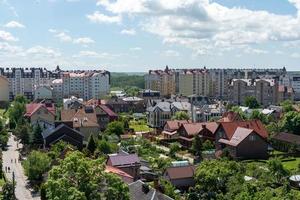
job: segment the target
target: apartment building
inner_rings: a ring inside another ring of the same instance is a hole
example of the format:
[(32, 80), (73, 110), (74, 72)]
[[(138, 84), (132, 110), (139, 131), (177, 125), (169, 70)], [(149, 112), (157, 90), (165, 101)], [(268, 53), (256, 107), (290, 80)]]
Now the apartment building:
[(60, 72), (59, 70), (51, 71), (46, 70), (48, 69), (42, 68), (0, 68), (0, 75), (1, 75), (7, 78), (9, 82), (9, 100), (13, 100), (15, 96), (19, 94), (24, 96), (31, 100), (35, 99), (34, 98), (34, 91), (36, 87), (36, 86), (43, 85), (48, 85), (52, 82), (51, 81), (59, 77), (60, 76)]
[(288, 73), (279, 77), (279, 84), (289, 88), (293, 88), (294, 92), (294, 96), (295, 100), (299, 101), (300, 99), (300, 72), (297, 72), (294, 71), (290, 72), (286, 72)]
[(54, 71), (50, 71), (45, 68), (0, 68), (0, 76), (4, 76), (8, 80), (9, 84), (9, 99), (13, 100), (17, 94), (24, 95), (28, 100), (33, 100), (35, 96), (39, 91), (35, 92), (36, 89), (40, 88), (40, 86), (47, 86), (52, 88), (53, 96), (55, 100), (61, 100), (65, 97), (75, 96), (80, 97), (86, 100), (93, 98), (99, 99), (101, 97), (109, 93), (110, 85), (110, 74), (108, 71), (100, 70), (96, 70), (88, 71), (84, 70), (72, 71), (63, 71), (58, 66)]
[(160, 91), (160, 94), (163, 96), (171, 96), (172, 94), (176, 94), (176, 74), (175, 70), (171, 70), (167, 67), (166, 66), (165, 70), (149, 70), (149, 72), (145, 77), (145, 85), (146, 89), (152, 89), (150, 90)]
[(8, 79), (3, 76), (0, 76), (0, 103), (3, 102), (9, 101), (9, 83)]
[(277, 98), (278, 84), (276, 80), (274, 79), (233, 79), (230, 84), (229, 87), (229, 101), (234, 104), (239, 105), (240, 105), (244, 104), (246, 97), (252, 96), (256, 98), (259, 104), (266, 106), (277, 103)]
[(179, 74), (179, 94), (183, 95), (184, 96), (198, 95), (205, 96), (209, 96), (210, 94), (210, 83), (209, 74), (207, 70), (205, 69), (190, 69), (186, 70), (182, 70)]

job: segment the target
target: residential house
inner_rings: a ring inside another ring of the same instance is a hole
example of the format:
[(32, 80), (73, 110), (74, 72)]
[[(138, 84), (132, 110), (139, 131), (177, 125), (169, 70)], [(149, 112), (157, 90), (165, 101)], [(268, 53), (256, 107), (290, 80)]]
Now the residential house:
[(108, 159), (106, 163), (109, 166), (115, 167), (125, 172), (130, 175), (135, 179), (133, 180), (138, 180), (140, 176), (140, 171), (141, 163), (140, 159), (137, 154), (129, 154), (124, 152), (120, 152), (122, 153), (112, 154), (108, 155)]
[(154, 128), (162, 128), (168, 120), (169, 120), (174, 116), (176, 112), (182, 111), (186, 112), (190, 115), (191, 115), (190, 110), (191, 112), (191, 104), (188, 102), (180, 102), (176, 101), (174, 102), (160, 101), (162, 102), (158, 102), (154, 105), (147, 108), (147, 115), (148, 125)]
[(97, 122), (97, 117), (95, 113), (94, 112), (90, 113), (86, 112), (86, 110), (82, 108), (83, 109), (74, 109), (62, 110), (61, 113), (61, 121), (65, 123), (71, 123), (73, 128), (77, 130), (83, 134), (84, 136), (84, 143), (87, 143), (90, 136), (91, 134), (92, 136), (97, 137), (100, 132), (100, 127), (98, 123)]
[(125, 97), (121, 99), (128, 104), (129, 110), (130, 112), (139, 113), (144, 113), (146, 111), (146, 107), (145, 104), (144, 99), (137, 97)]
[(65, 124), (61, 123), (63, 124), (61, 124), (54, 128), (50, 128), (43, 131), (42, 134), (44, 142), (44, 148), (49, 148), (54, 144), (60, 141), (63, 141), (76, 147), (79, 149), (82, 149), (83, 145), (83, 141), (84, 135), (78, 131), (74, 129), (71, 128)]
[(39, 124), (43, 130), (44, 129), (55, 127), (54, 126), (55, 118), (56, 114), (56, 110), (54, 104), (52, 103), (29, 103), (31, 104), (26, 104), (26, 112), (24, 115), (25, 118), (29, 120), (30, 124), (33, 125)]
[(156, 189), (151, 187), (147, 184), (143, 182), (140, 180), (137, 181), (132, 183), (131, 183), (127, 186), (129, 187), (129, 191), (130, 199), (133, 200), (173, 200), (172, 198), (165, 195), (160, 192)]
[(231, 111), (227, 111), (229, 112), (226, 112), (223, 114), (221, 119), (217, 121), (220, 122), (228, 122), (241, 121), (243, 120), (240, 115), (239, 113)]
[(177, 132), (181, 125), (187, 123), (191, 123), (191, 121), (189, 120), (170, 120), (165, 123), (162, 133), (165, 140), (166, 139), (178, 139), (179, 137), (179, 136), (178, 132)]
[(214, 141), (215, 139), (215, 133), (219, 125), (215, 122), (205, 122), (203, 123), (190, 123), (182, 124), (180, 128), (178, 129), (179, 137), (179, 141), (184, 147), (189, 148), (192, 146), (192, 143), (195, 136), (199, 136), (202, 140), (203, 142), (207, 140)]
[(118, 168), (111, 166), (106, 165), (105, 172), (107, 173), (111, 173), (116, 175), (120, 177), (125, 183), (129, 184), (133, 182), (134, 182), (134, 178), (130, 175), (127, 173), (123, 171)]
[(53, 98), (53, 94), (52, 93), (53, 89), (49, 86), (45, 85), (41, 85), (39, 86), (35, 86), (34, 95), (34, 100), (52, 99)]
[(233, 158), (238, 159), (264, 159), (268, 157), (268, 144), (266, 140), (266, 138), (264, 138), (258, 133), (253, 129), (248, 128), (238, 127), (230, 139), (219, 139), (219, 143), (226, 146), (226, 147), (229, 151), (229, 153)]
[(286, 133), (282, 132), (283, 133), (279, 133), (272, 137), (271, 141), (272, 147), (278, 150), (286, 152), (292, 149), (300, 151), (300, 136), (295, 134), (290, 133)]
[(185, 165), (183, 166), (174, 166), (168, 167), (165, 171), (163, 175), (163, 178), (169, 181), (172, 185), (178, 189), (187, 190), (191, 187), (193, 187), (195, 184), (194, 176), (195, 176), (196, 167), (192, 165)]
[[(236, 138), (237, 137), (239, 138), (237, 143), (236, 144), (240, 147), (236, 150), (241, 151), (234, 154), (232, 155), (242, 156), (245, 151), (249, 151), (249, 155), (245, 154), (243, 155), (249, 158), (261, 157), (265, 157), (267, 153), (267, 145), (266, 141), (268, 136), (268, 133), (261, 121), (257, 120), (249, 120), (247, 121), (243, 121), (223, 122), (219, 122), (219, 126), (216, 131), (215, 136), (215, 142), (217, 150), (221, 150), (230, 144), (230, 141), (227, 145), (224, 141), (226, 140), (229, 141), (233, 140), (237, 140)], [(239, 130), (236, 132), (237, 128)], [(234, 135), (237, 134), (235, 138)], [(246, 135), (245, 137), (242, 135)]]
[(159, 99), (160, 97), (160, 91), (156, 91), (148, 89), (142, 91), (140, 91), (138, 96), (146, 101), (150, 99)]

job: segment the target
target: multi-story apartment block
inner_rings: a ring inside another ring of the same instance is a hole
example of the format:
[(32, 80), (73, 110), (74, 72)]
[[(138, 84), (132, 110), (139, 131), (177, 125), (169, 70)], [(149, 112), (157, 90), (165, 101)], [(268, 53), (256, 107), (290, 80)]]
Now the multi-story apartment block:
[(5, 102), (9, 101), (9, 83), (8, 79), (3, 76), (0, 76), (0, 104), (1, 102)]
[(288, 73), (279, 77), (279, 84), (285, 86), (289, 88), (289, 87), (293, 88), (294, 92), (294, 96), (295, 100), (299, 101), (300, 99), (300, 72), (286, 72)]
[(102, 70), (82, 71), (64, 71), (57, 67), (54, 71), (50, 71), (43, 68), (0, 68), (0, 74), (8, 79), (9, 83), (9, 97), (12, 101), (16, 95), (20, 94), (25, 96), (32, 101), (34, 98), (35, 90), (41, 86), (50, 86), (53, 90), (53, 96), (55, 100), (61, 100), (65, 97), (75, 96), (80, 97), (86, 100), (93, 98), (98, 99), (104, 95), (108, 94), (110, 87), (110, 72)]
[[(208, 69), (204, 68), (200, 69), (169, 69), (167, 66), (165, 70), (150, 70), (148, 74), (145, 77), (145, 85), (146, 89), (150, 89), (160, 91), (162, 96), (166, 96), (172, 94), (181, 94), (185, 96), (196, 94), (204, 95), (223, 100), (227, 100), (232, 97), (229, 97), (229, 90), (230, 84), (232, 79), (261, 79), (259, 78), (272, 79), (284, 75), (287, 73), (285, 68), (279, 69)], [(299, 77), (299, 86), (300, 84), (300, 75)], [(165, 89), (169, 89), (167, 93)], [(300, 85), (299, 90), (300, 92)]]
[(183, 95), (184, 96), (196, 95), (209, 96), (210, 90), (209, 84), (210, 84), (209, 74), (207, 70), (203, 69), (192, 69), (188, 70), (182, 70), (179, 74), (179, 94)]
[(266, 106), (277, 103), (277, 98), (278, 84), (276, 80), (274, 79), (233, 79), (230, 84), (229, 87), (229, 101), (234, 104), (241, 105), (245, 103), (246, 96), (247, 97), (252, 96), (256, 98), (259, 104)]
[(159, 91), (162, 96), (171, 96), (171, 95), (176, 93), (176, 79), (175, 81), (176, 74), (175, 70), (170, 70), (167, 66), (165, 70), (149, 70), (149, 75), (148, 73), (145, 77), (145, 85), (146, 89), (149, 89)]

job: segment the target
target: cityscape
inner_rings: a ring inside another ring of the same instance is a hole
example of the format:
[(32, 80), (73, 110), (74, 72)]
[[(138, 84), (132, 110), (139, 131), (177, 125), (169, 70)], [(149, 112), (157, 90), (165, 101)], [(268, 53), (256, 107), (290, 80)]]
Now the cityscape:
[(106, 0), (85, 1), (81, 0), (31, 0), (26, 2), (7, 0), (0, 0), (0, 144), (1, 148), (0, 199), (11, 200), (194, 200), (300, 200), (300, 28), (300, 0), (267, 1), (191, 0)]

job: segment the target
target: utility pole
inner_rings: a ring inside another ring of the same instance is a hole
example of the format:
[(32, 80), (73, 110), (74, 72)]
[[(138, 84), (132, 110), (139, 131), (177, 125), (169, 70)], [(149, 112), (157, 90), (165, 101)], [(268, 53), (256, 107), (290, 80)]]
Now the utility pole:
[(13, 196), (15, 196), (15, 174), (13, 170), (12, 177), (13, 191)]

